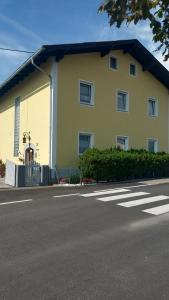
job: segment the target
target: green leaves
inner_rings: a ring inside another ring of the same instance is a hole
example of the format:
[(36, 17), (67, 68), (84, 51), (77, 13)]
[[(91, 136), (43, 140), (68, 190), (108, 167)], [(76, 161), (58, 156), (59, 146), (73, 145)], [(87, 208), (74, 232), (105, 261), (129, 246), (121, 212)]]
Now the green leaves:
[(158, 154), (148, 152), (144, 149), (138, 150), (133, 149), (129, 151), (125, 151), (114, 149), (107, 149), (103, 150), (93, 149), (89, 149), (84, 153), (80, 159), (80, 170), (84, 177), (92, 178), (98, 181), (104, 181), (102, 180), (110, 181), (114, 181), (130, 179), (148, 178), (159, 177), (169, 177), (169, 155), (165, 153), (156, 153)]
[(144, 20), (149, 21), (150, 27), (152, 30), (153, 37), (153, 41), (160, 44), (156, 50), (161, 50), (165, 60), (169, 59), (169, 0), (105, 0), (101, 5), (98, 10), (100, 12), (105, 12), (108, 14), (110, 26), (115, 26), (120, 28), (123, 23), (129, 24), (132, 22), (136, 25), (139, 21)]

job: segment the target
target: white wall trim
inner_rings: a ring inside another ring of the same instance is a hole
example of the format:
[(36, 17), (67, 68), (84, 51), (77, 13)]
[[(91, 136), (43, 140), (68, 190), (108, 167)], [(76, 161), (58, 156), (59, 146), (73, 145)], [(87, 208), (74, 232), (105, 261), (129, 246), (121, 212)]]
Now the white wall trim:
[(50, 91), (50, 123), (49, 142), (49, 165), (51, 169), (55, 169), (57, 164), (57, 147), (58, 121), (58, 64), (55, 59), (53, 56), (52, 61), (51, 73), (50, 73), (52, 80), (51, 78)]
[[(20, 141), (21, 125), (20, 127), (21, 123), (21, 97), (19, 96), (15, 96), (14, 101), (14, 121), (13, 136), (13, 157), (17, 158), (19, 156), (20, 146)], [(16, 106), (16, 100), (19, 99), (19, 108), (20, 106), (19, 111), (19, 146), (18, 153), (19, 154), (15, 155), (15, 131), (16, 121), (15, 116), (16, 118), (15, 114)]]

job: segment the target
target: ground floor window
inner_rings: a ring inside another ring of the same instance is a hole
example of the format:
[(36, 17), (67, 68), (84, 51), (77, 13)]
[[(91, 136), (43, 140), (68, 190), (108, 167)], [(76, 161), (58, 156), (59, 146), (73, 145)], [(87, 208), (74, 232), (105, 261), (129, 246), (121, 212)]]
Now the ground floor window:
[(80, 155), (84, 153), (85, 151), (86, 150), (93, 147), (93, 134), (87, 133), (79, 133), (79, 153)]
[(148, 151), (151, 152), (157, 152), (158, 148), (157, 150), (157, 140), (155, 139), (148, 139)]
[(124, 150), (128, 150), (128, 137), (124, 136), (117, 136), (116, 141), (116, 147), (121, 149)]

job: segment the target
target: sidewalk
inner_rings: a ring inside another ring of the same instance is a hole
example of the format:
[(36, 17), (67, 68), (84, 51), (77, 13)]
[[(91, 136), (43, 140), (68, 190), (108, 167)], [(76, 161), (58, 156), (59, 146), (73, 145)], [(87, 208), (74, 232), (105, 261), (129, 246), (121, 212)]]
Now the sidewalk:
[[(0, 191), (9, 190), (17, 190), (40, 189), (61, 188), (85, 188), (86, 185), (82, 185), (76, 184), (78, 185), (72, 184), (65, 184), (57, 185), (57, 184), (46, 186), (41, 186), (23, 187), (18, 188), (5, 184), (5, 180), (4, 178), (0, 178)], [(136, 182), (137, 184), (152, 185), (152, 186), (155, 185), (165, 184), (169, 183), (169, 178), (162, 178), (160, 179), (142, 180), (143, 181), (136, 180), (124, 181), (108, 183), (96, 183), (95, 186), (105, 185), (109, 186), (109, 185), (113, 186), (112, 185), (116, 188), (119, 186), (117, 185), (123, 185)], [(90, 186), (92, 186), (91, 184)]]
[(11, 186), (6, 184), (5, 183), (5, 179), (4, 178), (0, 178), (0, 189), (7, 189), (11, 188)]
[(149, 185), (153, 185), (164, 184), (169, 183), (169, 178), (163, 178), (161, 179), (155, 179), (149, 180), (141, 181), (139, 182), (145, 184)]

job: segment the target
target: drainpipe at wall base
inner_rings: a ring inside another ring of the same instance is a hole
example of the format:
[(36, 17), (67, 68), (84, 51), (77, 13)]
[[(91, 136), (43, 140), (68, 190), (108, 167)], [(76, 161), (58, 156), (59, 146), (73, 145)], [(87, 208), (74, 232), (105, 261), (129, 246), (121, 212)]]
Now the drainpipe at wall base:
[(35, 63), (33, 59), (34, 58), (31, 58), (31, 62), (32, 64), (35, 68), (46, 76), (48, 77), (50, 84), (50, 137), (49, 142), (49, 162), (50, 174), (50, 178), (51, 184), (56, 178), (56, 160), (54, 157), (54, 155), (53, 150), (55, 146), (53, 144), (54, 126), (53, 112), (54, 102), (53, 84), (53, 79), (51, 75), (46, 72), (41, 68), (37, 65)]

